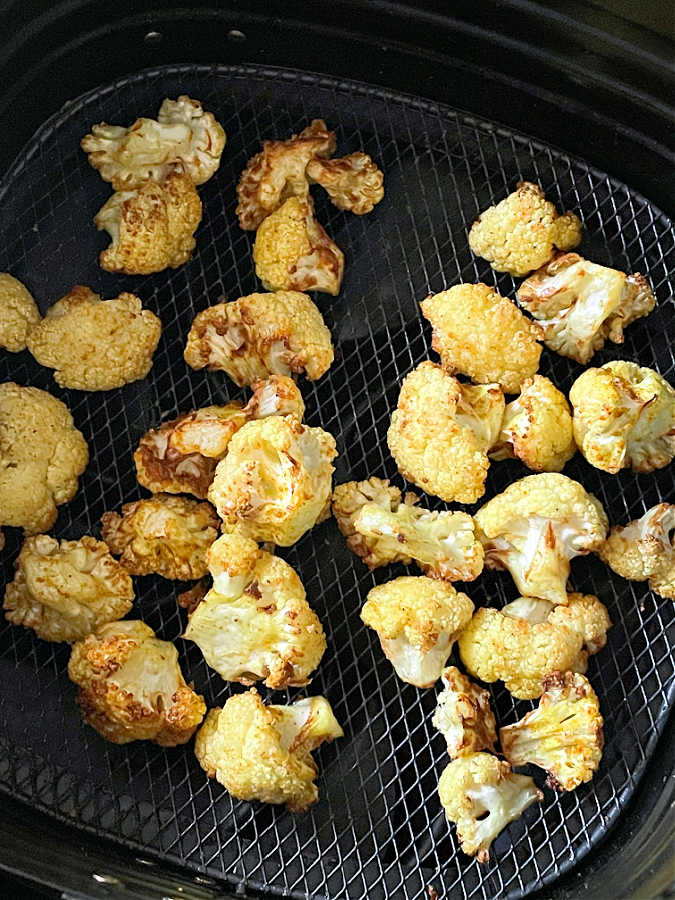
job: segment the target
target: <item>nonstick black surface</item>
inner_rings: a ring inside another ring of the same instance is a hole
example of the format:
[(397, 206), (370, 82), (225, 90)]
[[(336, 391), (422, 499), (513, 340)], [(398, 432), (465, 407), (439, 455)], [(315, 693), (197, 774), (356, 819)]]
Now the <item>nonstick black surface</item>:
[[(675, 261), (673, 230), (665, 215), (630, 188), (548, 146), (444, 107), (374, 88), (293, 72), (253, 68), (177, 66), (139, 73), (77, 99), (44, 126), (0, 184), (0, 270), (9, 270), (30, 287), (43, 311), (78, 282), (89, 285), (106, 299), (129, 289), (162, 318), (163, 333), (149, 378), (119, 390), (92, 394), (61, 389), (26, 353), (0, 355), (0, 379), (39, 386), (66, 401), (90, 446), (91, 460), (74, 501), (62, 508), (52, 534), (63, 539), (98, 533), (101, 513), (141, 496), (131, 456), (142, 433), (183, 410), (244, 396), (223, 373), (192, 372), (181, 353), (194, 314), (224, 296), (231, 299), (260, 289), (251, 258), (253, 235), (240, 231), (235, 215), (235, 180), (263, 138), (285, 138), (319, 115), (338, 133), (338, 156), (363, 148), (385, 171), (386, 197), (373, 213), (361, 218), (337, 211), (317, 192), (316, 215), (346, 254), (346, 276), (339, 298), (316, 297), (336, 344), (336, 362), (319, 383), (302, 382), (309, 424), (329, 429), (338, 442), (335, 482), (379, 475), (403, 486), (384, 439), (402, 378), (420, 361), (434, 356), (417, 301), (458, 281), (486, 281), (512, 297), (517, 284), (471, 254), (465, 233), (477, 214), (526, 179), (538, 182), (558, 207), (578, 211), (585, 225), (581, 253), (598, 262), (648, 275), (658, 298), (657, 310), (628, 328), (623, 346), (609, 344), (592, 359), (596, 366), (616, 357), (638, 361), (675, 381), (673, 305), (666, 278)], [(328, 696), (346, 737), (318, 751), (320, 802), (304, 815), (234, 800), (199, 768), (190, 746), (166, 750), (147, 742), (115, 747), (82, 724), (67, 673), (68, 647), (42, 642), (21, 628), (0, 624), (0, 789), (85, 829), (235, 883), (291, 897), (424, 898), (430, 883), (442, 897), (519, 897), (554, 880), (599, 842), (634, 792), (666, 720), (673, 694), (673, 667), (667, 632), (673, 628), (673, 603), (615, 576), (594, 556), (573, 561), (571, 585), (602, 598), (614, 623), (607, 647), (591, 660), (588, 674), (605, 716), (605, 753), (594, 781), (567, 795), (552, 794), (498, 836), (485, 867), (461, 853), (435, 794), (438, 777), (447, 762), (443, 737), (430, 726), (436, 692), (401, 683), (358, 614), (369, 587), (406, 571), (400, 565), (370, 573), (348, 550), (332, 519), (280, 554), (297, 568), (327, 633), (328, 648), (309, 691)], [(228, 139), (220, 170), (201, 190), (205, 210), (193, 259), (183, 267), (148, 277), (113, 276), (99, 269), (96, 258), (108, 239), (96, 232), (91, 218), (111, 192), (79, 150), (79, 140), (97, 121), (128, 124), (138, 115), (154, 116), (163, 98), (181, 93), (197, 97), (224, 124)], [(213, 707), (237, 690), (207, 668), (197, 647), (180, 639), (186, 618), (175, 602), (182, 585), (150, 576), (136, 579), (136, 615), (178, 646), (184, 673)], [(577, 455), (564, 470), (602, 500), (612, 523), (627, 522), (661, 500), (673, 500), (673, 466), (652, 475), (600, 473)], [(487, 572), (465, 589), (476, 604), (500, 606), (518, 594), (508, 574)], [(540, 369), (566, 392), (582, 367), (544, 350)], [(529, 472), (515, 460), (491, 465), (484, 501)], [(534, 704), (514, 701), (500, 686), (491, 689), (500, 726), (514, 721)], [(8, 581), (21, 536), (9, 529), (2, 567)], [(297, 692), (266, 692), (278, 703), (298, 696)]]

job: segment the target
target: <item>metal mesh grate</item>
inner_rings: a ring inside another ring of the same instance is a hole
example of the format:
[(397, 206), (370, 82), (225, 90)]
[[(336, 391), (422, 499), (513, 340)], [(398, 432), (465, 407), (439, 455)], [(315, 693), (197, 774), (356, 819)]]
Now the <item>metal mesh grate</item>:
[[(333, 432), (338, 442), (336, 481), (386, 475), (403, 487), (383, 440), (402, 376), (430, 353), (430, 334), (418, 310), (418, 300), (455, 282), (483, 280), (513, 297), (515, 285), (510, 276), (499, 276), (469, 251), (465, 232), (477, 213), (509, 192), (520, 178), (537, 181), (560, 207), (579, 211), (586, 225), (581, 252), (599, 262), (648, 274), (660, 302), (657, 311), (628, 328), (625, 345), (597, 353), (594, 364), (625, 357), (656, 368), (673, 381), (673, 303), (665, 279), (675, 263), (673, 231), (662, 213), (614, 179), (533, 140), (436, 105), (372, 88), (296, 73), (247, 68), (186, 66), (147, 71), (73, 101), (40, 131), (0, 186), (0, 265), (27, 283), (44, 309), (78, 282), (88, 284), (108, 298), (122, 289), (134, 291), (163, 319), (164, 332), (148, 379), (102, 395), (63, 390), (26, 354), (1, 354), (0, 377), (47, 389), (68, 404), (93, 453), (77, 495), (61, 512), (53, 533), (62, 538), (98, 533), (100, 514), (138, 496), (131, 455), (145, 429), (188, 409), (232, 398), (240, 394), (222, 373), (194, 373), (182, 361), (183, 344), (194, 314), (224, 295), (231, 299), (258, 289), (251, 258), (252, 236), (239, 231), (234, 213), (236, 178), (263, 138), (287, 136), (320, 115), (338, 132), (338, 153), (364, 149), (385, 170), (387, 196), (371, 215), (360, 218), (335, 210), (317, 194), (317, 216), (347, 255), (347, 272), (340, 298), (317, 298), (336, 343), (336, 364), (318, 384), (303, 383), (308, 422)], [(436, 694), (401, 683), (358, 617), (363, 598), (373, 584), (402, 573), (403, 566), (367, 573), (329, 520), (282, 554), (298, 570), (327, 632), (328, 648), (311, 689), (328, 695), (346, 738), (318, 751), (321, 802), (296, 818), (280, 809), (237, 802), (201, 771), (189, 747), (165, 750), (148, 743), (114, 747), (82, 724), (66, 671), (68, 647), (44, 643), (22, 629), (0, 624), (0, 788), (75, 824), (228, 881), (295, 897), (423, 897), (432, 883), (442, 897), (516, 897), (553, 880), (595, 846), (632, 795), (666, 720), (673, 687), (673, 663), (666, 641), (674, 604), (614, 576), (593, 556), (574, 561), (573, 588), (599, 594), (614, 621), (607, 648), (591, 660), (589, 674), (606, 717), (604, 759), (594, 781), (569, 795), (547, 797), (499, 836), (486, 867), (459, 853), (436, 797), (437, 778), (447, 761), (443, 739), (429, 725)], [(178, 270), (146, 278), (109, 276), (95, 262), (107, 239), (97, 234), (90, 219), (110, 192), (78, 148), (80, 137), (97, 121), (129, 123), (136, 115), (154, 115), (163, 97), (184, 92), (199, 98), (222, 122), (229, 137), (220, 172), (200, 191), (206, 208), (194, 259)], [(180, 587), (158, 577), (138, 578), (135, 611), (165, 638), (177, 641), (184, 671), (211, 706), (223, 703), (232, 689), (207, 668), (197, 647), (178, 638), (186, 622), (174, 599)], [(673, 498), (673, 467), (651, 476), (604, 476), (577, 456), (565, 470), (602, 499), (612, 522), (626, 522), (660, 500)], [(508, 575), (488, 572), (466, 589), (476, 604), (502, 604), (517, 594)], [(545, 350), (541, 370), (566, 391), (581, 368)], [(492, 464), (485, 500), (527, 471), (517, 462)], [(512, 722), (530, 707), (497, 688), (492, 691), (500, 725)], [(4, 553), (4, 576), (9, 579), (20, 539), (14, 531)]]

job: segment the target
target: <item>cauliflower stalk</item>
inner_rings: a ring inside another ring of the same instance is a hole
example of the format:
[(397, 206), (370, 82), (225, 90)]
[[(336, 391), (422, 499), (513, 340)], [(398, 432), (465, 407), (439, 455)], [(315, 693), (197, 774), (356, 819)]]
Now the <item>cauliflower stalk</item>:
[(648, 580), (650, 590), (663, 597), (675, 599), (675, 504), (661, 503), (651, 508), (640, 518), (624, 526), (613, 527), (608, 538), (598, 551), (598, 555), (619, 575), (629, 580), (642, 581)]
[(29, 332), (42, 320), (34, 299), (26, 287), (18, 280), (7, 273), (0, 273), (0, 346), (12, 352), (18, 352), (26, 348)]
[(489, 692), (480, 688), (452, 665), (442, 671), (443, 689), (437, 699), (437, 706), (432, 719), (432, 724), (445, 738), (449, 755), (454, 759), (461, 756), (467, 756), (483, 750), (493, 751), (496, 740), (496, 727), (495, 718), (490, 706)]

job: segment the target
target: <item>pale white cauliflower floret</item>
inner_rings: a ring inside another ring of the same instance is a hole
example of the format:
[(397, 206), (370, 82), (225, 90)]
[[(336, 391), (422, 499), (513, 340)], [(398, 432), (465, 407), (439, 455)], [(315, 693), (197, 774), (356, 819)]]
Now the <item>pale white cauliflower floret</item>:
[(446, 741), (448, 753), (452, 759), (484, 750), (493, 751), (497, 736), (495, 718), (490, 706), (490, 696), (488, 691), (481, 689), (452, 665), (442, 671), (443, 689), (437, 699), (437, 706), (432, 719), (432, 725), (441, 732)]
[(42, 320), (34, 299), (25, 286), (18, 280), (7, 273), (0, 273), (0, 346), (12, 352), (18, 352), (26, 348), (28, 333)]
[(675, 599), (675, 504), (661, 503), (651, 508), (640, 518), (624, 526), (614, 526), (605, 542), (597, 551), (599, 556), (619, 575), (629, 580), (642, 581), (648, 580), (650, 590), (663, 597)]

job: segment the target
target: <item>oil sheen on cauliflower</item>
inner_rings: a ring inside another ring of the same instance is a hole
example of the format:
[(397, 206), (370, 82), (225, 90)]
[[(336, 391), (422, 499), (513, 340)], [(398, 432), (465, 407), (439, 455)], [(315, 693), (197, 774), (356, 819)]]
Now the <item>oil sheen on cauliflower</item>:
[(525, 477), (509, 485), (506, 490), (485, 504), (474, 516), (485, 551), (485, 563), (490, 569), (508, 569), (522, 595), (546, 599), (554, 603), (567, 603), (566, 583), (570, 572), (570, 560), (598, 549), (605, 539), (609, 522), (600, 502), (577, 482), (561, 474), (545, 473)]
[(209, 550), (207, 559), (214, 586), (191, 614), (184, 636), (199, 646), (207, 663), (226, 680), (249, 685), (261, 679), (272, 689), (303, 686), (309, 683), (311, 674), (318, 665), (327, 645), (320, 621), (307, 602), (304, 588), (295, 570), (280, 558), (259, 549), (253, 541), (239, 535), (222, 535)]
[(448, 820), (456, 825), (458, 841), (463, 852), (470, 856), (476, 856), (480, 863), (488, 862), (490, 845), (507, 824), (515, 820), (534, 802), (541, 802), (543, 795), (537, 788), (532, 778), (512, 773), (510, 765), (489, 753), (477, 752), (456, 759), (449, 763), (440, 776), (438, 788), (440, 800)]
[(177, 649), (172, 643), (157, 639), (151, 628), (141, 621), (125, 620), (107, 624), (73, 646), (68, 668), (68, 676), (78, 687), (78, 700), (84, 721), (105, 738), (117, 744), (123, 744), (136, 740), (151, 740), (162, 746), (175, 746), (187, 742), (203, 719), (206, 709), (203, 698), (186, 685), (179, 666)]
[(522, 383), (520, 396), (506, 405), (504, 416), (497, 441), (488, 454), (491, 459), (499, 460), (517, 457), (529, 468), (536, 472), (560, 472), (576, 451), (570, 408), (565, 396), (545, 377), (537, 374)]
[(542, 335), (540, 327), (524, 316), (512, 301), (501, 296), (486, 284), (460, 284), (440, 293), (429, 297), (421, 303), (422, 312), (433, 327), (432, 347), (440, 355), (443, 368), (451, 374), (459, 372), (482, 384), (498, 383), (506, 393), (519, 393), (523, 381), (537, 372), (542, 348), (538, 342)]
[(162, 325), (158, 317), (143, 307), (140, 299), (133, 294), (124, 292), (114, 299), (104, 301), (87, 287), (77, 286), (66, 295), (51, 306), (43, 320), (30, 332), (27, 342), (28, 349), (41, 365), (55, 369), (54, 378), (60, 386), (78, 390), (97, 391), (113, 389), (146, 377), (152, 365), (152, 358), (160, 338)]
[(548, 348), (585, 365), (608, 338), (616, 343), (623, 343), (623, 329), (638, 318), (647, 315), (655, 306), (655, 297), (645, 278), (639, 274), (627, 275), (622, 272), (587, 261), (575, 253), (561, 254), (537, 271), (520, 286), (517, 295), (519, 302), (530, 312), (543, 328), (543, 340)]
[(191, 327), (184, 355), (186, 362), (194, 369), (206, 368), (225, 371), (239, 386), (250, 385), (256, 380), (273, 374), (288, 375), (304, 373), (311, 382), (321, 377), (333, 362), (334, 354), (330, 332), (326, 326), (319, 310), (307, 295), (293, 291), (281, 291), (274, 293), (249, 295), (228, 303), (217, 304), (197, 314)]
[(389, 448), (403, 476), (429, 493), (449, 502), (471, 503), (482, 496), (489, 463), (487, 451), (494, 444), (500, 428), (506, 401), (498, 385), (477, 386), (462, 384), (436, 364), (426, 360), (410, 373), (402, 383), (397, 409), (393, 413), (387, 439)]
[(571, 211), (559, 216), (553, 203), (546, 200), (544, 192), (538, 185), (528, 182), (519, 182), (516, 190), (499, 203), (482, 212), (471, 228), (468, 238), (471, 249), (476, 255), (486, 259), (495, 270), (522, 277), (548, 262), (554, 254), (555, 249), (568, 250), (578, 245), (581, 239), (581, 222)]
[(423, 577), (403, 576), (372, 588), (361, 611), (362, 621), (377, 632), (383, 650), (401, 679), (420, 688), (431, 687), (439, 679), (459, 633), (469, 623), (474, 607), (470, 599), (465, 594), (457, 592), (449, 583)]
[(675, 455), (675, 390), (660, 374), (649, 368), (625, 361), (611, 361), (599, 368), (589, 368), (573, 383), (569, 398), (573, 408), (573, 423), (575, 440), (586, 460), (595, 467), (614, 474), (624, 468), (630, 467), (636, 472), (649, 472), (667, 466)]
[(624, 526), (614, 526), (605, 542), (598, 550), (598, 555), (619, 575), (629, 580), (642, 581), (648, 580), (650, 590), (663, 597), (675, 599), (675, 504), (661, 503), (651, 508), (640, 518)]
[(490, 706), (490, 696), (488, 691), (480, 688), (455, 667), (451, 666), (444, 669), (442, 675), (443, 689), (437, 699), (437, 706), (432, 719), (433, 726), (441, 732), (446, 741), (448, 753), (452, 759), (484, 750), (493, 752), (496, 739), (496, 727), (495, 718)]
[(39, 638), (50, 641), (71, 641), (81, 640), (101, 625), (121, 618), (131, 610), (134, 597), (133, 585), (129, 574), (110, 554), (106, 544), (86, 535), (77, 541), (59, 541), (44, 534), (26, 538), (15, 564), (15, 579), (7, 587), (4, 600), (7, 621), (33, 629)]
[(257, 274), (266, 290), (273, 291), (287, 290), (304, 291), (317, 290), (333, 295), (339, 294), (344, 270), (344, 256), (341, 250), (330, 238), (315, 218), (312, 199), (308, 194), (304, 197), (291, 197), (261, 223), (257, 231), (253, 254)]
[(58, 506), (72, 499), (78, 488), (78, 478), (86, 467), (89, 457), (87, 444), (77, 428), (67, 407), (48, 393), (33, 387), (22, 387), (11, 382), (0, 384), (0, 525), (23, 527), (26, 534), (34, 534), (48, 530), (56, 520)]
[(606, 608), (594, 595), (569, 594), (567, 604), (555, 606), (546, 600), (521, 597), (500, 609), (479, 608), (460, 636), (458, 646), (462, 662), (471, 675), (487, 683), (501, 680), (512, 695), (519, 699), (532, 699), (541, 695), (543, 679), (554, 671), (586, 672), (588, 655), (596, 653), (605, 646), (607, 632), (611, 624)]
[(230, 697), (223, 708), (211, 709), (195, 739), (195, 755), (208, 776), (216, 779), (236, 798), (248, 801), (256, 800), (267, 803), (282, 804), (291, 812), (302, 812), (318, 800), (318, 789), (314, 781), (319, 771), (311, 753), (323, 743), (343, 736), (343, 732), (337, 721), (327, 700), (321, 696), (303, 699), (289, 705), (264, 705), (254, 688), (247, 692)]
[(34, 299), (25, 286), (18, 280), (7, 273), (0, 273), (0, 346), (12, 352), (18, 352), (26, 349), (28, 334), (42, 320)]
[(310, 428), (291, 417), (271, 416), (245, 424), (231, 439), (227, 455), (218, 465), (208, 495), (222, 519), (224, 532), (236, 531), (259, 542), (270, 541), (283, 547), (293, 544), (319, 521), (327, 506), (331, 495), (332, 461), (336, 455), (335, 441), (331, 435), (320, 428)]
[(587, 679), (581, 674), (569, 671), (563, 672), (556, 671), (547, 676), (543, 683), (543, 691), (538, 708), (529, 712), (518, 723), (499, 729), (500, 741), (504, 755), (512, 766), (533, 764), (548, 771), (547, 783), (551, 788), (569, 792), (583, 783), (591, 780), (600, 763), (603, 746), (603, 721), (597, 696)]

